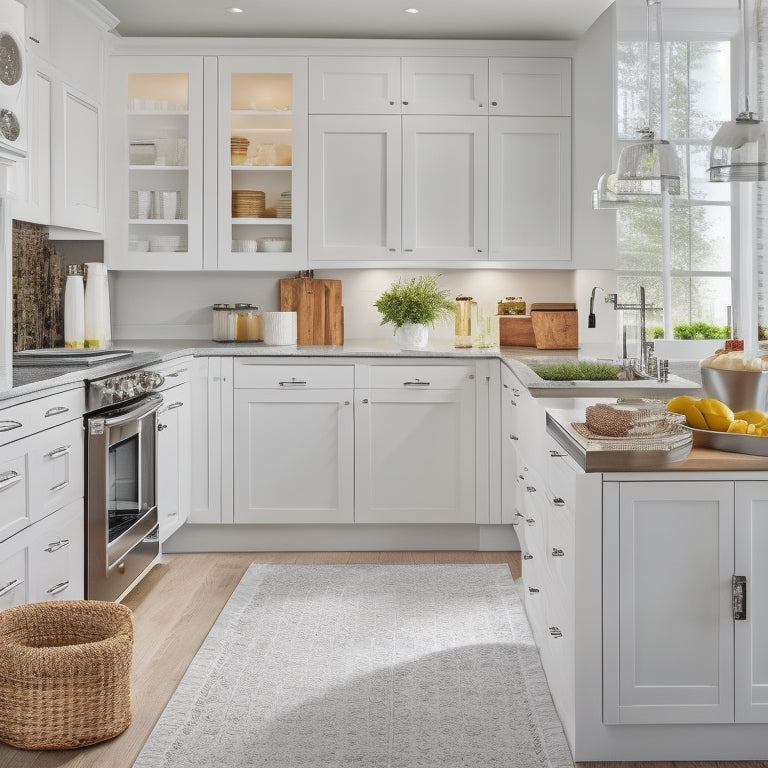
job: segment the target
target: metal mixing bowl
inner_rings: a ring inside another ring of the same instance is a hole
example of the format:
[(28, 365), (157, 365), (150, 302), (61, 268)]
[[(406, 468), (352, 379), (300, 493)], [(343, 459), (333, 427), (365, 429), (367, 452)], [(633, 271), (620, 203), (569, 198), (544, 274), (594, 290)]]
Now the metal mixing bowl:
[(768, 371), (732, 370), (707, 367), (701, 367), (702, 386), (706, 395), (725, 403), (734, 411), (753, 409), (764, 411), (768, 411)]

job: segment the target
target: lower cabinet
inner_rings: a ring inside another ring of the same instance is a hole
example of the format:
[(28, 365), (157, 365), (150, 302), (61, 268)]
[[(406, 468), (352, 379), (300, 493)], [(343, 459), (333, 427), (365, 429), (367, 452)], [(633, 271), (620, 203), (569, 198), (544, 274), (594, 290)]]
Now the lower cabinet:
[(355, 445), (356, 465), (355, 502), (355, 521), (367, 523), (475, 523), (475, 448), (475, 365), (403, 366), (368, 366), (364, 374), (368, 380), (355, 390)]
[(761, 547), (768, 536), (768, 482), (726, 481), (701, 482), (700, 477), (694, 481), (605, 483), (604, 544), (604, 698), (606, 723), (709, 723), (768, 722), (768, 662), (765, 651), (768, 640), (768, 573)]
[(268, 365), (235, 360), (234, 385), (234, 523), (350, 523), (354, 521), (353, 495), (354, 481), (354, 430), (353, 407), (354, 368), (350, 365)]

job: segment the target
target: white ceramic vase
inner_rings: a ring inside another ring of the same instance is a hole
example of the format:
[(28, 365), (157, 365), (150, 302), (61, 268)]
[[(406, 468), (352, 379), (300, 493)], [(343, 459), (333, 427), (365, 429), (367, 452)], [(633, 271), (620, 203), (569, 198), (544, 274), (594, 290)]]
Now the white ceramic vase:
[(420, 349), (426, 346), (428, 341), (428, 326), (424, 324), (419, 324), (405, 323), (402, 326), (395, 328), (394, 335), (396, 342), (402, 350), (407, 350)]

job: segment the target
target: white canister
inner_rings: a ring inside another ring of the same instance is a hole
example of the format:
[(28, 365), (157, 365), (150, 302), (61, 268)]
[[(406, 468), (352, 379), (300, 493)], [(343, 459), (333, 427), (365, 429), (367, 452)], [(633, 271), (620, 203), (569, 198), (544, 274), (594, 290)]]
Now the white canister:
[(87, 275), (84, 297), (85, 301), (85, 347), (94, 348), (107, 348), (111, 342), (111, 322), (108, 279), (106, 266), (102, 263), (92, 263), (86, 263)]
[(295, 345), (297, 342), (297, 314), (294, 310), (293, 312), (262, 312), (262, 333), (264, 344), (269, 345)]
[(64, 346), (68, 348), (83, 348), (85, 337), (84, 284), (82, 271), (80, 265), (69, 265), (67, 269), (67, 277), (65, 286), (64, 309)]

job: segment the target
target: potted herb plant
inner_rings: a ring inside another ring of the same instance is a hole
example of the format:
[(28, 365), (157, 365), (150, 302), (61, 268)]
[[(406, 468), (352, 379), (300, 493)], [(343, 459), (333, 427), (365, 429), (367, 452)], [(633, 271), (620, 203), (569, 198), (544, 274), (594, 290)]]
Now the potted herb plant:
[(415, 349), (423, 347), (427, 344), (429, 326), (433, 326), (438, 320), (451, 318), (455, 313), (455, 304), (448, 297), (448, 290), (439, 288), (438, 276), (422, 275), (394, 283), (379, 298), (374, 305), (382, 316), (381, 325), (391, 323), (394, 327), (395, 339), (403, 349)]

